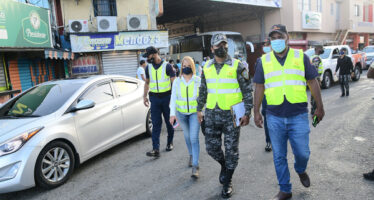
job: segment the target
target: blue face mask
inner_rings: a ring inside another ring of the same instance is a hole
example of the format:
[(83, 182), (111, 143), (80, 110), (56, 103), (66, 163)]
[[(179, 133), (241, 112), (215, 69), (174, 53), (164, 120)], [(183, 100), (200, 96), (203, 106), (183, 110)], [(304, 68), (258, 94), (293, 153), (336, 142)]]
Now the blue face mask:
[(271, 50), (272, 49), (268, 46), (264, 46), (263, 49), (264, 54), (265, 53), (269, 53)]
[(280, 53), (284, 51), (286, 47), (285, 40), (281, 39), (276, 39), (278, 40), (272, 40), (271, 43), (271, 47), (276, 53)]

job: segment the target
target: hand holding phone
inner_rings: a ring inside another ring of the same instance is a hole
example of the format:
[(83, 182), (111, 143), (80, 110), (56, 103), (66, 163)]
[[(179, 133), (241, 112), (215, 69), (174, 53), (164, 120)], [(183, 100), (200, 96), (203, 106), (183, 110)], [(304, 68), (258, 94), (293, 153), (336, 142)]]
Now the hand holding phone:
[(319, 117), (315, 116), (314, 115), (312, 124), (315, 128), (319, 122), (318, 118)]
[(178, 127), (179, 125), (178, 121), (176, 119), (173, 124), (173, 127), (174, 129)]

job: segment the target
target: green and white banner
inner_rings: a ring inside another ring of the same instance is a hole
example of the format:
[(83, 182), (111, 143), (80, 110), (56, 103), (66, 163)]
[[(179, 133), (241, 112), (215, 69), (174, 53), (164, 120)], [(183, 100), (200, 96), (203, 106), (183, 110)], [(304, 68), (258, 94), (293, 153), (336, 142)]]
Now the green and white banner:
[(35, 6), (10, 0), (1, 0), (0, 7), (0, 47), (19, 48), (52, 48), (51, 32), (49, 16), (50, 15), (49, 10)]

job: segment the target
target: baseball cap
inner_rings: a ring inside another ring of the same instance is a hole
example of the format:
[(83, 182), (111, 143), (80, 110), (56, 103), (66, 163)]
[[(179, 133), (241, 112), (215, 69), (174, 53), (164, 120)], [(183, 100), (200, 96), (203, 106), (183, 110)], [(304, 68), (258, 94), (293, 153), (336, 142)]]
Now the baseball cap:
[(275, 24), (277, 25), (273, 25), (271, 28), (271, 31), (269, 33), (269, 37), (274, 33), (276, 32), (282, 34), (288, 34), (287, 30), (285, 25), (279, 24)]
[(226, 42), (227, 44), (227, 38), (225, 34), (221, 33), (216, 33), (218, 34), (215, 34), (212, 36), (211, 43), (212, 46), (216, 46), (220, 44), (222, 42)]
[(150, 55), (153, 54), (158, 53), (158, 51), (155, 47), (151, 46), (150, 46), (146, 48), (146, 53), (143, 54), (142, 57), (146, 58)]

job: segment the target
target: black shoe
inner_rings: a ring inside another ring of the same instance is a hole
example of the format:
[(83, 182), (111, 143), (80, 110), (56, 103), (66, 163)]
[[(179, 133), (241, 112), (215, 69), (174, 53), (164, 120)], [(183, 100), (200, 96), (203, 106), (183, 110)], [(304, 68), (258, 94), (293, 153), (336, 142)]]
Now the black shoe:
[(363, 176), (366, 180), (374, 181), (374, 169), (373, 171), (368, 173), (364, 173)]
[(223, 197), (221, 198), (230, 198), (233, 194), (233, 186), (231, 180), (230, 180), (226, 183), (224, 183), (222, 190), (221, 196)]
[(224, 184), (225, 175), (226, 171), (226, 167), (225, 166), (221, 166), (221, 170), (219, 176), (219, 182), (222, 184)]
[(146, 155), (150, 157), (159, 157), (160, 155), (159, 150), (153, 150), (146, 153)]
[(171, 143), (170, 145), (169, 143), (166, 147), (166, 151), (172, 151), (173, 149), (173, 144)]
[(271, 152), (272, 150), (271, 144), (269, 142), (266, 144), (265, 151), (267, 152)]
[(346, 96), (349, 96), (349, 92), (347, 92)]
[(344, 92), (340, 97), (344, 97), (345, 96)]
[(307, 173), (305, 171), (304, 173), (298, 174), (300, 179), (300, 181), (304, 187), (308, 188), (309, 186), (310, 188), (310, 179)]

